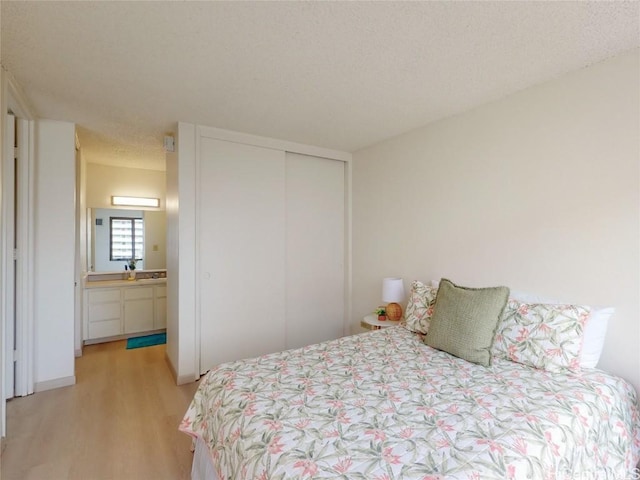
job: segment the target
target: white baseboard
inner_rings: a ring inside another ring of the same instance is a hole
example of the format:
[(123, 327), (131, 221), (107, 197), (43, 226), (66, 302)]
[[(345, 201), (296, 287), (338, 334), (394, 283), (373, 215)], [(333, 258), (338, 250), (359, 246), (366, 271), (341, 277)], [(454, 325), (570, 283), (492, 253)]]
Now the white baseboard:
[(165, 351), (165, 360), (170, 370), (170, 372), (174, 380), (177, 384), (177, 374), (166, 350)]
[(75, 385), (76, 381), (75, 375), (73, 376), (63, 377), (45, 381), (41, 382), (36, 382), (34, 386), (34, 393), (50, 390), (63, 387)]
[(141, 332), (134, 333), (130, 334), (125, 334), (107, 337), (98, 338), (85, 340), (83, 342), (84, 345), (90, 345), (109, 342), (113, 341), (126, 340), (132, 338), (143, 336), (151, 335), (159, 333), (165, 333), (167, 328), (161, 328), (163, 329), (158, 329)]
[(176, 383), (178, 386), (190, 383), (192, 383), (198, 380), (198, 378), (193, 375), (183, 375), (178, 377), (177, 376)]

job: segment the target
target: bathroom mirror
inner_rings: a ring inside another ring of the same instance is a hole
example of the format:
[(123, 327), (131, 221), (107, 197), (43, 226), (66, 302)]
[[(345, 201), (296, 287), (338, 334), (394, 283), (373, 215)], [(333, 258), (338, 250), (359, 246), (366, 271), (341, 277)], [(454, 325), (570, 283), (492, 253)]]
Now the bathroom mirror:
[[(124, 271), (127, 262), (124, 257), (129, 256), (134, 248), (137, 253), (136, 257), (141, 258), (136, 265), (136, 270), (166, 269), (166, 211), (95, 208), (90, 208), (87, 212), (87, 270), (91, 272), (113, 272)], [(112, 238), (118, 238), (120, 242), (133, 243), (129, 249), (116, 246), (117, 241), (112, 242)], [(143, 236), (140, 242), (140, 232)]]

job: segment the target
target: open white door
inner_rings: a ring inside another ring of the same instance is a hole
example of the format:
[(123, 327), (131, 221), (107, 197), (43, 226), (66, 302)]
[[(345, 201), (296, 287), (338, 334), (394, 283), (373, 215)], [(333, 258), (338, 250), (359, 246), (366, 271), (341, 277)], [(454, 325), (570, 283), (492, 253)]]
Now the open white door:
[(4, 380), (3, 402), (15, 395), (15, 373), (16, 363), (15, 352), (16, 348), (15, 307), (15, 264), (16, 260), (15, 249), (16, 240), (15, 227), (15, 140), (15, 116), (7, 113), (5, 125), (5, 140), (4, 145), (5, 151), (2, 157), (2, 253), (3, 260), (2, 277), (2, 321), (4, 328), (4, 349), (5, 355), (3, 360)]
[(32, 185), (32, 148), (33, 122), (10, 114), (6, 115), (4, 153), (2, 161), (2, 251), (2, 322), (4, 330), (3, 385), (2, 399), (6, 400), (16, 396), (24, 396), (33, 393), (33, 373), (32, 360), (33, 328), (31, 319), (32, 303), (32, 287), (31, 264), (33, 247), (32, 228), (33, 207), (31, 199)]
[(15, 124), (15, 116), (7, 114), (5, 125), (5, 149), (3, 157), (2, 174), (2, 252), (4, 267), (2, 271), (2, 316), (5, 327), (4, 334), (5, 343), (4, 348), (5, 355), (4, 364), (4, 401), (15, 396), (16, 346), (15, 285), (15, 264), (16, 260), (15, 245), (15, 142), (16, 135)]
[(33, 366), (33, 277), (33, 255), (34, 247), (33, 230), (34, 209), (33, 202), (33, 144), (34, 128), (33, 121), (16, 116), (15, 129), (14, 171), (15, 177), (14, 205), (15, 253), (14, 272), (15, 283), (14, 287), (15, 309), (15, 349), (17, 353), (14, 383), (14, 396), (24, 396), (34, 393)]

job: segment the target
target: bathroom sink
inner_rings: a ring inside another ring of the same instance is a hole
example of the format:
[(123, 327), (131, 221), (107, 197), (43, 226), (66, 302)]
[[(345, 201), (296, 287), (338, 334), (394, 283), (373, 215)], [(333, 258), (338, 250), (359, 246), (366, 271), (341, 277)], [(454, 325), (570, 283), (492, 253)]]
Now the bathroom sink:
[(148, 278), (146, 279), (135, 279), (136, 283), (161, 283), (166, 281), (166, 278), (155, 278), (157, 279), (152, 278)]

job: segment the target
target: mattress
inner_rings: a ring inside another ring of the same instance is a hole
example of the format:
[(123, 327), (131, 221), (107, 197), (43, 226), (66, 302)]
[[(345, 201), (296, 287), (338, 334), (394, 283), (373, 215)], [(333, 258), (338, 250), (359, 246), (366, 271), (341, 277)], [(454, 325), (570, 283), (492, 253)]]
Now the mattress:
[(301, 348), (220, 365), (204, 376), (179, 429), (199, 440), (220, 479), (250, 479), (331, 478), (384, 480), (437, 478), (462, 479), (548, 478), (553, 479), (596, 478), (628, 478), (639, 459), (640, 421), (635, 390), (624, 380), (593, 368), (575, 373), (552, 373), (496, 358), (491, 367), (476, 365), (424, 345), (416, 335), (399, 326)]

